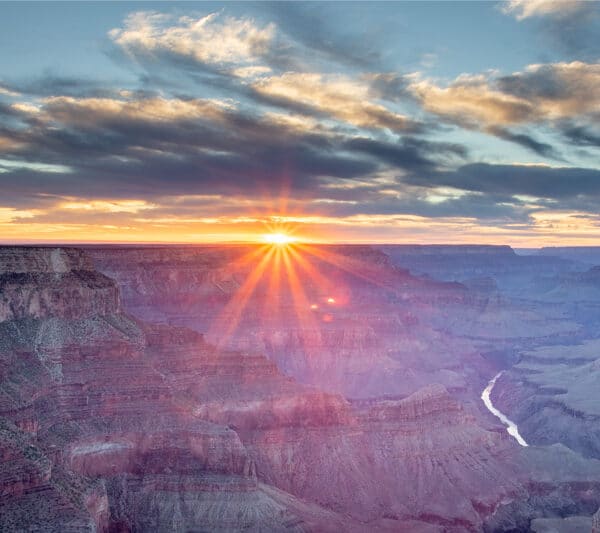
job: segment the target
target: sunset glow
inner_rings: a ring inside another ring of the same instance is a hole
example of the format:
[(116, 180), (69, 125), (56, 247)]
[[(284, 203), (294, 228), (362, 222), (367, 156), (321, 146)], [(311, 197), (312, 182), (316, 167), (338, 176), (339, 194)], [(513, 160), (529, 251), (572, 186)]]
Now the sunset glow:
[[(441, 2), (433, 11), (429, 2), (387, 2), (372, 10), (367, 3), (284, 4), (274, 11), (267, 4), (229, 3), (225, 11), (212, 4), (157, 4), (150, 10), (140, 3), (104, 3), (95, 18), (82, 9), (57, 5), (41, 17), (30, 16), (31, 4), (5, 3), (0, 23), (7, 44), (28, 35), (27, 46), (3, 47), (0, 59), (0, 149), (0, 243), (233, 243), (248, 242), (284, 246), (298, 243), (487, 243), (526, 247), (597, 244), (599, 235), (600, 173), (598, 114), (600, 107), (600, 67), (598, 51), (574, 41), (598, 34), (600, 17), (595, 2), (512, 2), (503, 7), (492, 2)], [(533, 20), (559, 20), (565, 5), (570, 4), (563, 16), (577, 17), (567, 48), (552, 34), (552, 46), (541, 46), (547, 25), (532, 26)], [(498, 39), (515, 44), (501, 50), (479, 37), (502, 31)], [(45, 40), (48, 16), (58, 40)], [(412, 30), (409, 37), (397, 32), (397, 22)], [(65, 42), (76, 41), (65, 64)], [(380, 29), (365, 41), (364, 27)], [(430, 24), (433, 15), (446, 24)]]
[(274, 233), (268, 234), (263, 235), (264, 242), (275, 245), (280, 246), (284, 246), (291, 243), (295, 242), (296, 240), (294, 237), (283, 233)]

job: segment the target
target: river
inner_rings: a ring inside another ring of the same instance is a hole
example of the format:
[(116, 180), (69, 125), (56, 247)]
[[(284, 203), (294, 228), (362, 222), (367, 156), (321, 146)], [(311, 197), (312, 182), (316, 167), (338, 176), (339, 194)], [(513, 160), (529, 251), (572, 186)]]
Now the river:
[(501, 421), (507, 428), (507, 432), (513, 437), (514, 437), (521, 446), (528, 446), (527, 443), (519, 433), (517, 425), (512, 421), (503, 413), (494, 406), (491, 400), (491, 393), (495, 385), (497, 379), (501, 376), (503, 372), (499, 372), (488, 384), (481, 394), (481, 398), (487, 409)]

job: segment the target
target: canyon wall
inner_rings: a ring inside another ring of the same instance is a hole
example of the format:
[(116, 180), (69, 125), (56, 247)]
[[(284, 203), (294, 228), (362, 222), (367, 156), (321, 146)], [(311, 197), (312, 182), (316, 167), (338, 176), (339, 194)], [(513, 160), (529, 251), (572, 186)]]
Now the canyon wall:
[[(91, 252), (96, 263), (111, 261), (125, 291), (120, 297), (116, 282), (94, 270), (85, 253), (57, 248), (0, 248), (2, 295), (6, 311), (0, 319), (0, 491), (0, 529), (35, 528), (51, 531), (455, 531), (510, 530), (514, 525), (545, 517), (559, 500), (564, 508), (584, 512), (598, 505), (600, 468), (570, 451), (554, 448), (524, 449), (474, 403), (470, 394), (490, 365), (472, 342), (434, 328), (440, 313), (481, 305), (481, 296), (460, 285), (425, 282), (394, 268), (382, 253), (359, 249), (359, 259), (342, 260), (339, 248), (330, 267), (320, 265), (321, 283), (303, 277), (306, 299), (298, 302), (283, 281), (279, 299), (266, 289), (275, 282), (269, 276), (258, 285), (256, 300), (238, 298), (256, 264), (239, 262), (239, 251), (233, 248), (198, 250), (129, 250), (119, 262), (117, 251)], [(168, 312), (185, 296), (180, 313), (197, 327), (203, 319), (209, 336), (223, 332), (209, 319), (222, 313), (242, 325), (225, 343), (179, 324)], [(271, 305), (277, 309), (261, 341), (272, 339), (267, 359), (249, 339), (264, 326), (257, 310)], [(302, 314), (291, 319), (296, 306), (313, 302), (320, 306), (313, 330)], [(350, 383), (354, 393), (366, 386), (367, 393), (347, 397), (335, 392), (351, 371), (362, 377)], [(155, 306), (163, 324), (145, 322), (131, 313)], [(405, 344), (397, 353), (387, 353), (395, 334)], [(245, 315), (228, 302), (254, 304)], [(560, 475), (550, 475), (557, 463), (566, 465)], [(39, 293), (39, 306), (27, 295)], [(201, 321), (192, 322), (197, 309)]]

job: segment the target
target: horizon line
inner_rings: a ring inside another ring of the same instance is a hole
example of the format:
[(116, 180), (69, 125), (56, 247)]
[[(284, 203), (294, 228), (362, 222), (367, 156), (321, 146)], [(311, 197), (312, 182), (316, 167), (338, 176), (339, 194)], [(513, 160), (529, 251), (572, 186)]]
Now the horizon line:
[[(137, 246), (163, 247), (184, 246), (236, 246), (269, 245), (265, 242), (250, 240), (228, 241), (219, 242), (215, 241), (175, 241), (171, 242), (163, 241), (39, 241), (35, 240), (27, 241), (0, 241), (0, 247), (20, 246), (57, 247), (71, 247), (82, 246), (86, 247), (101, 246), (126, 247)], [(517, 246), (506, 243), (495, 243), (477, 242), (467, 243), (463, 242), (445, 243), (439, 243), (379, 241), (307, 241), (297, 240), (296, 244), (319, 246), (341, 245), (348, 246), (412, 246), (435, 247), (472, 247), (477, 246), (500, 247), (508, 247), (514, 250), (541, 249), (546, 248), (600, 248), (600, 244), (579, 245), (562, 245), (558, 243), (552, 244), (525, 246)]]

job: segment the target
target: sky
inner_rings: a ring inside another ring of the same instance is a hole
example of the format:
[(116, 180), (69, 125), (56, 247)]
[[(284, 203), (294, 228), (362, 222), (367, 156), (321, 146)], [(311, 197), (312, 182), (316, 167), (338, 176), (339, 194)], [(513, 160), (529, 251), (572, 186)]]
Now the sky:
[(494, 243), (525, 247), (552, 245), (600, 245), (600, 2), (513, 0), (506, 2), (340, 2), (232, 3), (202, 2), (0, 3), (0, 242), (219, 242), (260, 240), (265, 233), (280, 232), (313, 242)]

